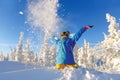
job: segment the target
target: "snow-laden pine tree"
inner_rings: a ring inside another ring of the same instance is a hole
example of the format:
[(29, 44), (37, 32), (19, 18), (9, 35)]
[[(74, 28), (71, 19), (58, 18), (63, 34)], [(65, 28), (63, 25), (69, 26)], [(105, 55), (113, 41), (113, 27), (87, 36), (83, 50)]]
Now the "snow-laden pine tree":
[(8, 54), (4, 56), (4, 61), (8, 61), (9, 59), (9, 54)]
[(92, 46), (91, 48), (90, 43), (85, 40), (84, 41), (84, 45), (83, 49), (85, 50), (83, 50), (86, 56), (85, 60), (86, 58), (85, 63), (86, 67), (91, 68), (92, 68), (91, 62), (92, 64), (93, 51)]
[(9, 61), (15, 61), (15, 59), (16, 53), (15, 55), (16, 49), (14, 49), (10, 48), (9, 59)]
[(91, 68), (92, 67), (91, 62), (92, 64), (92, 50), (91, 52), (92, 48), (91, 49), (90, 45), (85, 39), (84, 42), (84, 46), (78, 49), (78, 64), (84, 67)]
[(54, 45), (53, 44), (50, 48), (48, 57), (49, 59), (49, 66), (55, 66), (56, 58), (56, 54), (57, 54), (56, 50), (56, 46)]
[(40, 66), (49, 66), (49, 49), (50, 47), (48, 43), (44, 43), (41, 48), (39, 55), (39, 62)]
[(75, 62), (78, 63), (78, 51), (79, 47), (78, 44), (76, 44), (73, 51)]
[(24, 58), (24, 62), (27, 63), (34, 63), (34, 54), (32, 50), (31, 52), (31, 45), (30, 47), (31, 44), (30, 39), (27, 39), (27, 43), (23, 53)]
[(77, 52), (78, 56), (78, 60), (77, 58), (78, 62), (78, 65), (82, 65), (83, 63), (83, 47), (80, 47)]
[(120, 31), (118, 27), (119, 25), (116, 20), (117, 19), (109, 14), (106, 14), (107, 23), (108, 21), (110, 23), (108, 27), (108, 29), (109, 35), (104, 34), (104, 36), (105, 40), (103, 41), (102, 42), (102, 46), (108, 49), (115, 48), (120, 48), (120, 44), (116, 44), (119, 43), (120, 39), (119, 41), (120, 37), (120, 32), (119, 34)]
[(119, 27), (119, 25), (116, 20), (116, 18), (107, 13), (106, 16), (107, 22), (108, 22), (110, 23), (108, 27), (108, 31), (109, 33), (108, 35), (104, 34), (104, 38), (105, 38), (101, 43), (99, 46), (96, 46), (93, 48), (97, 50), (95, 50), (95, 54), (94, 56), (96, 60), (97, 63), (98, 61), (98, 65), (100, 62), (104, 62), (103, 63), (100, 68), (100, 65), (99, 68), (100, 69), (104, 70), (107, 69), (105, 70), (112, 69), (118, 69), (119, 66), (120, 68), (120, 63), (119, 63), (120, 61), (119, 56), (120, 58), (120, 53), (119, 55), (120, 49), (120, 31), (118, 27)]
[(2, 51), (0, 51), (0, 61), (4, 61), (4, 56)]
[(34, 63), (35, 65), (39, 65), (38, 53), (36, 53), (34, 59)]
[(17, 46), (16, 53), (16, 55), (15, 60), (21, 62), (23, 62), (23, 53), (22, 55), (23, 51), (23, 47), (24, 37), (24, 32), (21, 32), (20, 35), (19, 42)]

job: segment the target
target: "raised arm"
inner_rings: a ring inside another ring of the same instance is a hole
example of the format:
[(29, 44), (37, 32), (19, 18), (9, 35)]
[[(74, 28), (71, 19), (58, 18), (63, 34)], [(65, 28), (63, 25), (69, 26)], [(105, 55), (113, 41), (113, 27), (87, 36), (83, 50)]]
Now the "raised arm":
[(94, 27), (92, 26), (87, 26), (83, 27), (80, 29), (79, 30), (73, 37), (72, 40), (75, 42), (77, 42), (83, 33), (88, 29)]

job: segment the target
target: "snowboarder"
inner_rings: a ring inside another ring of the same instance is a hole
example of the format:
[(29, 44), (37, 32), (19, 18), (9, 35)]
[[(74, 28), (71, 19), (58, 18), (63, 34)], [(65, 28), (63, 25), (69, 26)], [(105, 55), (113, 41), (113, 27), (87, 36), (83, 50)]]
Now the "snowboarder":
[(65, 31), (61, 33), (61, 39), (58, 39), (57, 37), (57, 40), (55, 36), (54, 39), (54, 40), (57, 45), (57, 51), (56, 64), (56, 68), (59, 69), (64, 69), (65, 67), (72, 68), (78, 68), (78, 64), (75, 63), (73, 53), (73, 49), (76, 43), (83, 33), (88, 29), (94, 27), (92, 26), (86, 26), (82, 28), (71, 38), (69, 37), (70, 33), (69, 31)]

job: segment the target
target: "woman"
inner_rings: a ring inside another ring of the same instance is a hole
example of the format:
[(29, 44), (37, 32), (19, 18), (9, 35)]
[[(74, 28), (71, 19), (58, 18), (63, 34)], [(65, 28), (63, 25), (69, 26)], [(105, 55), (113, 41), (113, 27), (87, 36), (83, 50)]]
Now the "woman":
[(69, 38), (70, 32), (69, 31), (65, 31), (61, 33), (61, 39), (55, 39), (55, 41), (57, 45), (57, 53), (56, 64), (56, 68), (59, 69), (64, 69), (65, 67), (72, 68), (78, 68), (78, 64), (75, 63), (73, 53), (73, 49), (76, 43), (83, 33), (88, 29), (94, 27), (92, 26), (86, 26), (82, 28), (71, 38)]

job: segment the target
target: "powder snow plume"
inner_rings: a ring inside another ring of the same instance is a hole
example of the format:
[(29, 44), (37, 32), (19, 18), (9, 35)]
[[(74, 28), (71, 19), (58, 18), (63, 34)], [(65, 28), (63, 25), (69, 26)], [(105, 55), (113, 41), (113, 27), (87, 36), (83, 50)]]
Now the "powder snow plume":
[(28, 4), (28, 23), (29, 21), (32, 26), (41, 28), (45, 33), (44, 42), (48, 41), (48, 38), (51, 33), (57, 31), (60, 24), (61, 19), (58, 15), (57, 13), (59, 5), (58, 0), (31, 0)]

